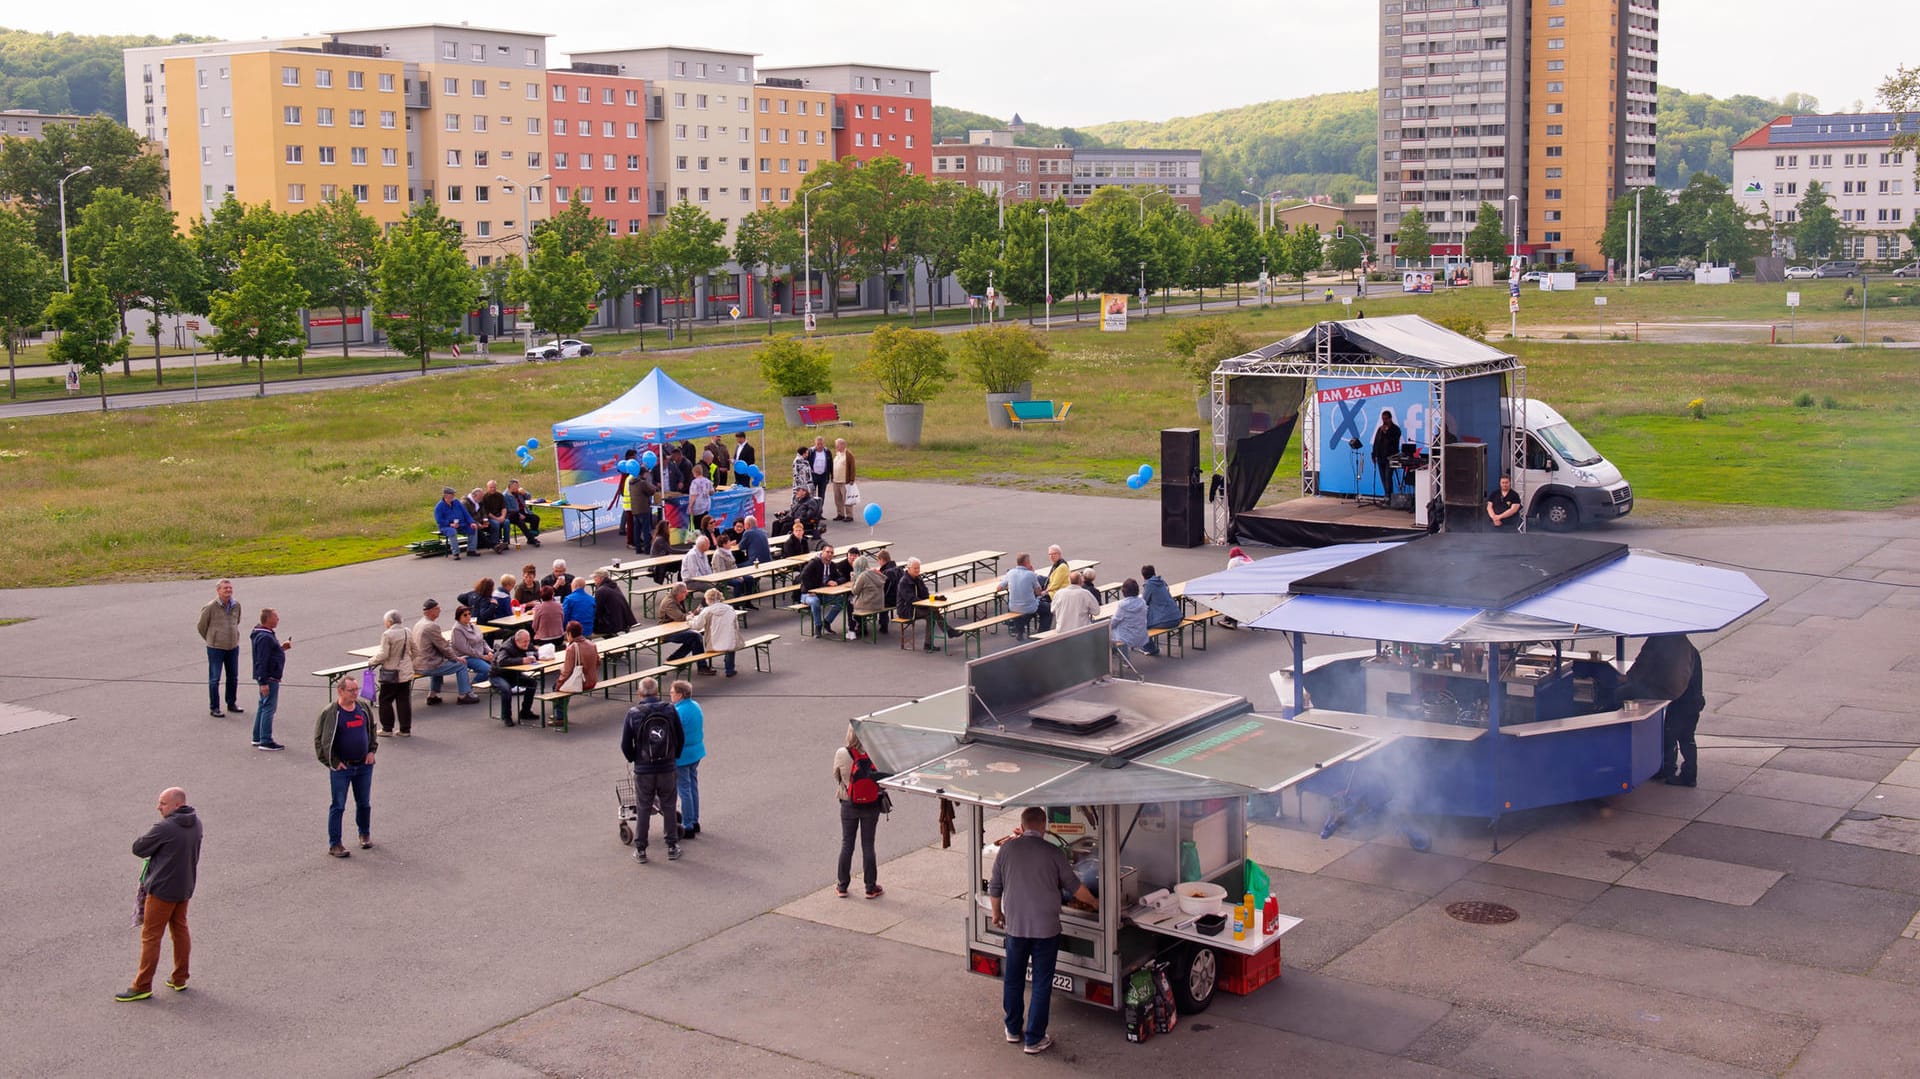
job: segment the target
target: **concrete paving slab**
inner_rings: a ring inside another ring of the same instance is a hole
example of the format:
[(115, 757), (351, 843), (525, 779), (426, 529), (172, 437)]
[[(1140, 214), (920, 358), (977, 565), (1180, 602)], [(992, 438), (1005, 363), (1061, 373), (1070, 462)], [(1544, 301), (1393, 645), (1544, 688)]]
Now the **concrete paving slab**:
[(434, 1055), (411, 1065), (396, 1074), (407, 1079), (545, 1079), (545, 1073), (510, 1061), (465, 1048), (454, 1048)]
[(1788, 876), (1751, 907), (1742, 907), (1630, 888), (1614, 888), (1587, 906), (1574, 920), (1579, 924), (1634, 933), (1653, 938), (1788, 961), (1813, 967), (1857, 973), (1867, 970), (1907, 923), (1920, 901), (1911, 896)]
[(1703, 756), (1698, 770), (1696, 789), (1723, 793), (1732, 790), (1757, 771), (1757, 767), (1727, 764), (1715, 760), (1710, 756)]
[(1781, 747), (1772, 745), (1756, 745), (1749, 739), (1697, 734), (1696, 741), (1699, 748), (1710, 752), (1711, 757), (1717, 762), (1746, 766), (1757, 767), (1770, 763), (1781, 751)]
[(1364, 846), (1361, 841), (1336, 835), (1322, 840), (1315, 831), (1308, 831), (1305, 827), (1275, 822), (1261, 822), (1248, 829), (1248, 849), (1250, 857), (1264, 867), (1310, 874)]
[(1653, 849), (1638, 850), (1548, 833), (1536, 832), (1523, 838), (1493, 858), (1492, 863), (1610, 883), (1615, 882)]
[[(1894, 782), (1889, 773), (1898, 771), (1896, 763), (1884, 757), (1857, 752), (1803, 748), (1789, 748), (1783, 750), (1767, 764), (1767, 768), (1809, 774), (1840, 777), (1871, 782)], [(1911, 785), (1920, 786), (1920, 768), (1915, 768)]]
[(1882, 784), (1874, 786), (1854, 804), (1853, 808), (1861, 812), (1913, 819), (1920, 819), (1920, 788), (1891, 784)]
[(1920, 986), (1920, 939), (1909, 938), (1903, 934), (1902, 938), (1892, 942), (1880, 959), (1869, 971), (1869, 976), (1878, 979), (1897, 982), (1911, 986)]
[(917, 891), (903, 886), (890, 888), (883, 876), (880, 881), (886, 893), (878, 899), (865, 899), (857, 869), (848, 897), (837, 897), (830, 886), (775, 908), (777, 914), (867, 934), (878, 934), (909, 919), (927, 916), (938, 910), (950, 897)]
[(4, 735), (69, 721), (75, 717), (0, 701), (0, 735)]
[(1723, 792), (1701, 787), (1688, 788), (1668, 785), (1662, 782), (1649, 782), (1624, 795), (1610, 799), (1611, 804), (1639, 813), (1677, 818), (1684, 822), (1696, 818), (1722, 796)]
[(1418, 894), (1327, 877), (1271, 869), (1272, 887), (1284, 913), (1303, 918), (1305, 923), (1287, 935), (1285, 961), (1289, 969), (1314, 970), (1342, 954), (1418, 906), (1424, 898)]
[(1706, 823), (1694, 823), (1664, 844), (1661, 851), (1778, 870), (1801, 877), (1920, 895), (1920, 860), (1894, 853), (1820, 839)]
[(1824, 835), (1844, 813), (1844, 809), (1801, 802), (1727, 794), (1702, 813), (1697, 819), (1704, 822), (1797, 835), (1817, 837)]
[(1478, 863), (1468, 860), (1381, 844), (1368, 844), (1319, 870), (1322, 875), (1375, 884), (1424, 895), (1436, 894), (1471, 870)]
[(1884, 783), (1910, 787), (1920, 788), (1920, 760), (1910, 759), (1902, 762), (1883, 776), (1877, 778)]
[(1870, 820), (1843, 820), (1830, 831), (1830, 838), (1835, 842), (1920, 856), (1920, 821), (1902, 817), (1883, 817)]
[(1757, 798), (1768, 798), (1845, 808), (1854, 805), (1874, 786), (1870, 781), (1794, 772), (1764, 767), (1735, 787), (1732, 793)]
[(1463, 880), (1476, 882), (1582, 902), (1590, 901), (1610, 887), (1607, 883), (1583, 878), (1539, 871), (1489, 862), (1476, 866)]
[(1539, 1062), (1552, 1061), (1551, 1072), (1562, 1079), (1611, 1079), (1618, 1076), (1659, 1074), (1710, 1077), (1717, 1079), (1752, 1079), (1765, 1073), (1706, 1060), (1675, 1052), (1572, 1031), (1543, 1029), (1533, 1025), (1500, 1018), (1494, 1021), (1467, 1046), (1438, 1062), (1491, 1079), (1528, 1079), (1539, 1074)]
[(1822, 1029), (1786, 1074), (1793, 1079), (1854, 1079), (1861, 1076), (1876, 1079), (1902, 1079), (1920, 1072), (1920, 1052), (1909, 1042), (1910, 1023), (1858, 1024), (1837, 1023)]
[[(956, 834), (954, 847), (944, 849), (934, 845), (920, 849), (886, 863), (881, 870), (881, 882), (890, 894), (895, 887), (902, 887), (926, 894), (952, 897), (964, 894), (968, 889), (968, 856), (965, 850), (964, 832)], [(855, 862), (856, 887), (863, 887), (858, 878), (859, 868)]]
[(1785, 873), (1675, 854), (1656, 852), (1619, 880), (1619, 886), (1644, 889), (1741, 906), (1750, 906), (1761, 898)]
[(1613, 804), (1575, 806), (1576, 816), (1566, 823), (1552, 828), (1553, 833), (1561, 836), (1604, 844), (1610, 847), (1652, 851), (1683, 826), (1686, 821), (1670, 816), (1641, 813)]
[(1912, 739), (1912, 713), (1886, 709), (1846, 705), (1835, 709), (1820, 725), (1822, 735), (1854, 737), (1899, 741)]
[(1250, 996), (1221, 996), (1203, 1018), (1225, 1017), (1387, 1055), (1399, 1055), (1452, 1009), (1448, 1002), (1313, 973), (1288, 970), (1279, 981)]

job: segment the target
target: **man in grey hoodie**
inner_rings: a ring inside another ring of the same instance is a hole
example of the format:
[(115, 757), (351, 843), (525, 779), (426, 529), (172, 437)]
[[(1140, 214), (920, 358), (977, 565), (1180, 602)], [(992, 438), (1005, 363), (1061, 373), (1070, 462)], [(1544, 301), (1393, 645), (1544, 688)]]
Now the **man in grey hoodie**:
[(187, 805), (184, 789), (172, 786), (160, 793), (156, 807), (162, 819), (132, 844), (132, 854), (147, 859), (142, 881), (141, 961), (132, 986), (114, 996), (118, 1002), (149, 1000), (158, 963), (161, 936), (170, 931), (172, 938), (174, 967), (166, 986), (178, 992), (188, 988), (190, 943), (186, 909), (194, 891), (203, 833), (193, 806)]

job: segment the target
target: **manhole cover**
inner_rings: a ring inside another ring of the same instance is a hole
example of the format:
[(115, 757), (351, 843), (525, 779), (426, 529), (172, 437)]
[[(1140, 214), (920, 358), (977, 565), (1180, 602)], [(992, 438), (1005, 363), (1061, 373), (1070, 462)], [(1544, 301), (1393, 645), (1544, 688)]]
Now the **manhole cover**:
[(1508, 905), (1479, 901), (1464, 901), (1450, 904), (1446, 907), (1446, 912), (1451, 918), (1465, 923), (1487, 925), (1510, 923), (1518, 919), (1518, 911)]

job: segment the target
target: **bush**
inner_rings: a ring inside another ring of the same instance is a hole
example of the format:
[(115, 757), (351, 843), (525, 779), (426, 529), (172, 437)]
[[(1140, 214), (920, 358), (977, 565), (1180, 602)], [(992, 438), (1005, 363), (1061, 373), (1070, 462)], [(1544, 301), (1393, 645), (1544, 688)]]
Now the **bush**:
[(1487, 339), (1487, 326), (1484, 320), (1463, 315), (1452, 315), (1437, 320), (1441, 326), (1451, 331), (1484, 343)]
[(944, 337), (933, 332), (882, 325), (873, 331), (871, 347), (862, 368), (880, 387), (879, 399), (884, 403), (901, 405), (923, 404), (937, 394), (955, 375), (948, 362), (948, 351)]
[(824, 347), (808, 343), (787, 335), (771, 341), (754, 353), (763, 377), (776, 394), (783, 397), (798, 397), (830, 392), (832, 388), (831, 356)]
[(1170, 351), (1179, 358), (1191, 381), (1203, 389), (1210, 387), (1212, 373), (1221, 361), (1242, 355), (1252, 350), (1253, 344), (1249, 339), (1232, 329), (1223, 320), (1202, 319), (1189, 322), (1167, 336), (1166, 343)]
[(1045, 366), (1051, 355), (1050, 349), (1027, 328), (1017, 324), (1006, 324), (994, 327), (974, 329), (958, 335), (956, 346), (962, 368), (969, 380), (978, 385), (987, 393), (1011, 393), (1030, 380)]
[(1793, 406), (1797, 408), (1810, 408), (1814, 406), (1815, 402), (1815, 397), (1811, 392), (1803, 391), (1793, 399)]

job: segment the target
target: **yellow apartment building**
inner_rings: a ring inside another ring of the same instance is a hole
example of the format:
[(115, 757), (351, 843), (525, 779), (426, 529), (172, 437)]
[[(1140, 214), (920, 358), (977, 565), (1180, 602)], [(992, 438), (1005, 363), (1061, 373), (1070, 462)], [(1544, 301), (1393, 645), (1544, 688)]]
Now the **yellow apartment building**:
[(802, 89), (798, 79), (768, 78), (755, 88), (753, 103), (755, 160), (756, 206), (786, 208), (799, 201), (798, 191), (807, 183), (810, 172), (833, 160), (834, 95), (831, 91)]

